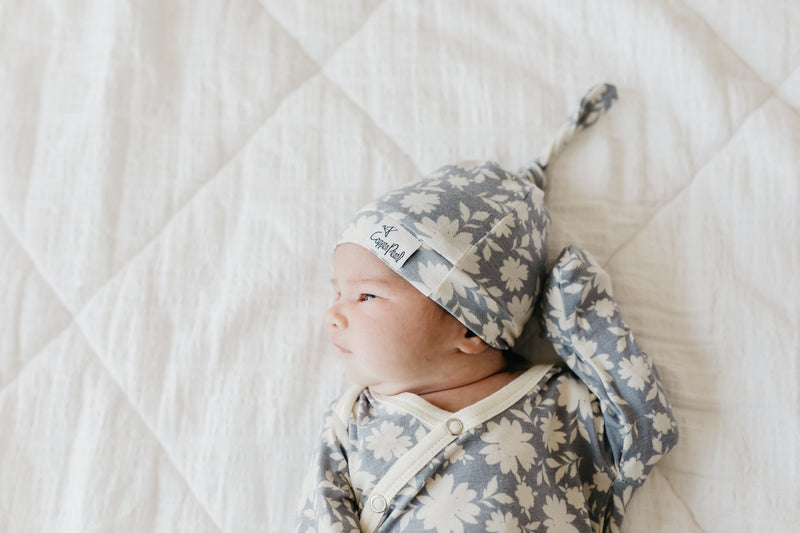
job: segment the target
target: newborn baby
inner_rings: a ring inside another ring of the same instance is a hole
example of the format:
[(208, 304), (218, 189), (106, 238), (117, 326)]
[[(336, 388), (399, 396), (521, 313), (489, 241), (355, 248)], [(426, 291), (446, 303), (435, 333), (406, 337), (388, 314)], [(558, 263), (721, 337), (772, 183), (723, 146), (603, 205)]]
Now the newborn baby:
[[(423, 531), (454, 532), (560, 531), (619, 531), (627, 503), (658, 460), (677, 443), (678, 430), (656, 369), (622, 321), (606, 274), (585, 251), (571, 245), (563, 251), (548, 274), (546, 264), (546, 236), (550, 218), (544, 203), (544, 171), (550, 159), (574, 133), (592, 124), (617, 95), (613, 86), (601, 85), (590, 92), (547, 150), (530, 168), (512, 173), (491, 162), (448, 165), (422, 180), (390, 192), (358, 212), (336, 246), (333, 257), (335, 300), (326, 313), (327, 332), (348, 377), (356, 385), (331, 406), (308, 477), (298, 519), (298, 532)], [(563, 361), (556, 365), (527, 363), (515, 345), (532, 314)]]

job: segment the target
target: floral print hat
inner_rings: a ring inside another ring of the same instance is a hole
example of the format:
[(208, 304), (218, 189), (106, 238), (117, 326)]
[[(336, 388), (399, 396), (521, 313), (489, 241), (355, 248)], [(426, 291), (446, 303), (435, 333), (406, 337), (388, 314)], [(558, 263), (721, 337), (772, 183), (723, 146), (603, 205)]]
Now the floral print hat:
[(445, 166), (419, 181), (392, 191), (359, 210), (341, 236), (338, 244), (349, 242), (365, 246), (426, 296), (433, 300), (491, 346), (502, 350), (511, 349), (530, 317), (539, 296), (546, 271), (546, 240), (550, 217), (544, 202), (545, 169), (553, 156), (559, 152), (576, 133), (592, 125), (611, 105), (617, 94), (614, 85), (603, 84), (592, 88), (581, 101), (578, 111), (570, 116), (540, 156), (528, 167), (514, 173), (493, 162), (465, 162)]

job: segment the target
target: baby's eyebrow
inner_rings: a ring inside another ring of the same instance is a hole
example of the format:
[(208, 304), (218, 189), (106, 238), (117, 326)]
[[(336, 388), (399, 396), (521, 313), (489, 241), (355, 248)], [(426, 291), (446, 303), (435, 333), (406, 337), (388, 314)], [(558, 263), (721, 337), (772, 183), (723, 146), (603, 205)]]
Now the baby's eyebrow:
[[(384, 279), (371, 277), (365, 277), (363, 278), (359, 278), (345, 279), (343, 283), (350, 284), (361, 284), (384, 285), (391, 285), (392, 281)], [(330, 282), (336, 288), (339, 284), (339, 280), (336, 278), (331, 278)]]

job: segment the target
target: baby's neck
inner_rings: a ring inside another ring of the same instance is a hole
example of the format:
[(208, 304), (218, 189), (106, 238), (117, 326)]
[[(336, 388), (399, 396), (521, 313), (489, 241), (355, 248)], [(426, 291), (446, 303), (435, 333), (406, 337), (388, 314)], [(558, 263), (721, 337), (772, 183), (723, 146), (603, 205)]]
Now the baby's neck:
[(521, 374), (522, 370), (504, 368), (497, 372), (470, 383), (450, 388), (423, 393), (418, 395), (438, 408), (451, 412), (456, 412), (485, 398), (496, 392), (512, 381)]

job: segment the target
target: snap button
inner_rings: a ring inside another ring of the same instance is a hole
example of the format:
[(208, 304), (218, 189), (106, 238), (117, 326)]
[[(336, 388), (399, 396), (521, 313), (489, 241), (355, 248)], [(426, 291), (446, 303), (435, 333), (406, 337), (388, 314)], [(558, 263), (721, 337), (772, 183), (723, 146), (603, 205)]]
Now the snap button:
[(373, 511), (377, 513), (383, 513), (387, 508), (387, 503), (384, 497), (378, 494), (371, 496), (370, 501), (370, 506)]
[(463, 423), (459, 419), (455, 418), (450, 418), (452, 419), (447, 420), (446, 425), (447, 431), (452, 435), (459, 435), (463, 430)]

